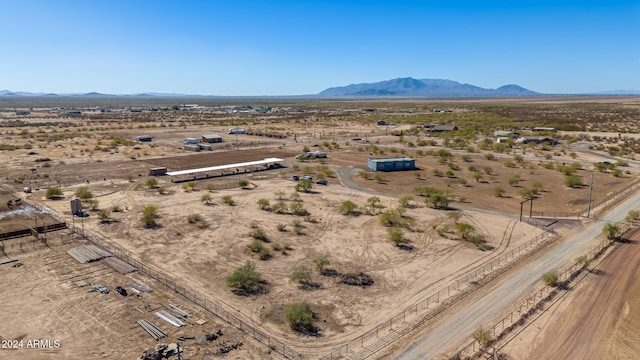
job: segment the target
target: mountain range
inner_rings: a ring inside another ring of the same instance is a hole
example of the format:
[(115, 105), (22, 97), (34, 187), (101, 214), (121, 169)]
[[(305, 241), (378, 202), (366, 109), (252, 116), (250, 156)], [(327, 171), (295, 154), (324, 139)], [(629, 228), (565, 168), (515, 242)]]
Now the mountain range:
[[(394, 79), (372, 83), (363, 83), (329, 88), (317, 94), (307, 95), (277, 96), (278, 97), (323, 98), (451, 98), (532, 97), (536, 96), (571, 95), (640, 95), (640, 90), (619, 90), (582, 94), (544, 94), (533, 91), (514, 84), (506, 85), (494, 89), (490, 89), (446, 79), (416, 79), (408, 77)], [(62, 94), (46, 93), (14, 92), (9, 90), (0, 90), (0, 97), (85, 97), (90, 98), (113, 97), (179, 97), (183, 98), (198, 97), (229, 97), (227, 96), (218, 96), (149, 92), (137, 94), (107, 94), (95, 92), (83, 93), (66, 93)]]
[(410, 77), (408, 78), (400, 78), (373, 83), (352, 84), (347, 86), (339, 87), (332, 87), (321, 92), (316, 96), (323, 97), (428, 97), (430, 98), (435, 97), (439, 98), (446, 97), (501, 97), (524, 96), (537, 96), (542, 94), (524, 88), (517, 85), (505, 85), (495, 89), (488, 89), (468, 84), (462, 84), (456, 81), (440, 79), (415, 79)]

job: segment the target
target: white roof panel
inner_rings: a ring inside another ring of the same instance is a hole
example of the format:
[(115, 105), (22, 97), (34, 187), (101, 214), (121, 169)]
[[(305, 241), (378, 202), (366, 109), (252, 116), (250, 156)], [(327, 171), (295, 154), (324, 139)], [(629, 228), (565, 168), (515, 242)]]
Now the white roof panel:
[(212, 167), (200, 168), (184, 170), (168, 172), (167, 171), (166, 175), (173, 176), (177, 176), (212, 171), (218, 171), (233, 168), (243, 167), (247, 166), (262, 165), (272, 163), (281, 162), (285, 160), (278, 158), (267, 158), (262, 160), (231, 164), (214, 166)]

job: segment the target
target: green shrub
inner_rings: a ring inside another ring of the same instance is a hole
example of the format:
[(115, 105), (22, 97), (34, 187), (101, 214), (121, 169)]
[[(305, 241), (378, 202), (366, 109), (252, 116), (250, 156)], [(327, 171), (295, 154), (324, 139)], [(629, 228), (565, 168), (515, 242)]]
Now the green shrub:
[(305, 302), (300, 303), (296, 303), (291, 305), (285, 309), (285, 320), (287, 324), (292, 330), (301, 332), (305, 333), (309, 333), (313, 332), (314, 328), (313, 323), (313, 314), (310, 305)]
[(261, 287), (260, 285), (261, 281), (261, 274), (255, 271), (255, 263), (247, 261), (244, 265), (236, 269), (231, 275), (226, 278), (226, 284), (230, 287), (241, 291), (244, 293), (253, 293), (258, 292)]

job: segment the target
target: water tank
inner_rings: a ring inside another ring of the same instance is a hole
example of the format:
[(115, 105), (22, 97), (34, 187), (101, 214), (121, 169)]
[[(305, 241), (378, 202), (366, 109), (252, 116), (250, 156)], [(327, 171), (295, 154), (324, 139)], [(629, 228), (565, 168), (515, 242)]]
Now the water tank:
[(78, 215), (82, 214), (82, 203), (80, 198), (76, 197), (75, 197), (70, 200), (71, 208), (71, 213), (74, 215)]

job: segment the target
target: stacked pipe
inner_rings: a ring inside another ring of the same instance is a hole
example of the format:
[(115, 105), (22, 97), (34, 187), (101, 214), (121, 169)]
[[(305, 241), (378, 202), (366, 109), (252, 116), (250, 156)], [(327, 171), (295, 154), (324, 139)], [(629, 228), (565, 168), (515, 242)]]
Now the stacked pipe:
[(138, 320), (137, 323), (150, 335), (156, 340), (158, 340), (164, 337), (166, 337), (166, 333), (159, 328), (154, 325), (146, 319), (141, 319), (143, 320)]

